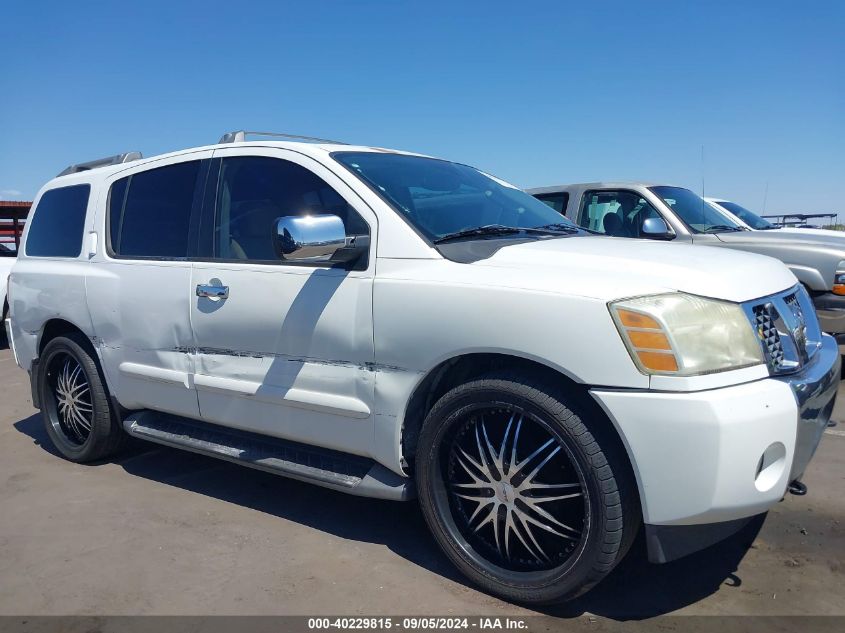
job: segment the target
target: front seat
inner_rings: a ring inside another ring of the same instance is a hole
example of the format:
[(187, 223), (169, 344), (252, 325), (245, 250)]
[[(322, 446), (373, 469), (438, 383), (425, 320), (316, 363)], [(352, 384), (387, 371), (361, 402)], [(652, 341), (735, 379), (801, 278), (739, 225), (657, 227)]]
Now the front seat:
[(274, 221), (283, 214), (275, 205), (268, 201), (244, 203), (238, 210), (238, 215), (232, 222), (230, 249), (232, 256), (237, 259), (267, 261), (273, 261), (278, 259), (273, 243), (272, 235)]
[(624, 237), (625, 235), (622, 219), (615, 213), (609, 213), (604, 216), (602, 221), (603, 225), (603, 230), (606, 235)]

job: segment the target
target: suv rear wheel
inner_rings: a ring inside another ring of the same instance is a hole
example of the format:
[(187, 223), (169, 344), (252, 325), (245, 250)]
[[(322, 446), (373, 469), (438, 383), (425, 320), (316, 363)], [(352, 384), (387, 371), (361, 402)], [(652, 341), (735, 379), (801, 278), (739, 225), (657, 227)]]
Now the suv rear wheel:
[(55, 446), (64, 457), (74, 462), (88, 462), (98, 460), (113, 454), (123, 447), (127, 437), (113, 412), (101, 370), (84, 337), (74, 332), (51, 339), (45, 347), (40, 359), (38, 386), (44, 424), (48, 435)]
[(625, 555), (641, 522), (630, 470), (603, 424), (588, 429), (576, 411), (576, 403), (548, 384), (502, 372), (463, 384), (444, 395), (430, 411), (421, 430), (416, 463), (418, 492), (424, 516), (441, 548), (463, 573), (486, 590), (510, 600), (538, 604), (559, 602), (576, 597), (598, 583)]

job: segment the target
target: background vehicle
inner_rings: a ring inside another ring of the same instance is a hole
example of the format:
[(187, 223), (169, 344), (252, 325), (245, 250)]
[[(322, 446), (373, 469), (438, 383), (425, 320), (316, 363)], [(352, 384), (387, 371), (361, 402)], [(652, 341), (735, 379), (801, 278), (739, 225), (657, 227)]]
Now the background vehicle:
[(845, 232), (832, 230), (807, 227), (781, 227), (773, 224), (764, 218), (734, 202), (716, 198), (706, 197), (705, 200), (727, 215), (739, 224), (753, 230), (775, 230), (786, 233), (792, 233), (798, 235), (813, 235), (836, 239), (845, 239)]
[(7, 248), (6, 246), (0, 244), (0, 306), (2, 306), (2, 317), (5, 321), (8, 311), (8, 303), (6, 299), (8, 277), (15, 260), (16, 252)]
[(840, 363), (834, 340), (821, 334), (808, 297), (791, 273), (777, 260), (741, 253), (592, 237), (517, 188), (464, 165), (388, 150), (331, 143), (244, 142), (242, 132), (225, 135), (221, 143), (143, 160), (132, 154), (70, 167), (38, 194), (11, 285), (10, 343), (18, 363), (32, 376), (33, 397), (56, 449), (73, 462), (101, 459), (119, 450), (125, 435), (190, 450), (355, 494), (403, 501), (416, 493), (433, 536), (455, 565), (482, 588), (513, 600), (544, 604), (571, 598), (594, 586), (622, 559), (643, 522), (652, 560), (663, 563), (716, 542), (781, 500), (789, 484), (799, 479), (815, 450), (833, 407)]
[(582, 227), (611, 236), (641, 238), (731, 248), (775, 257), (785, 263), (810, 293), (824, 331), (835, 336), (844, 352), (845, 336), (845, 239), (839, 235), (804, 234), (798, 235), (789, 231), (752, 231), (686, 188), (646, 183), (597, 182), (530, 189), (530, 193)]

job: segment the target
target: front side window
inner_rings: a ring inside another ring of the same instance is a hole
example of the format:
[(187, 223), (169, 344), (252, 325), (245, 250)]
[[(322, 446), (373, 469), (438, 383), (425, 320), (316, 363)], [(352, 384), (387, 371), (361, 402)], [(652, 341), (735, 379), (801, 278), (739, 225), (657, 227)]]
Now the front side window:
[(29, 256), (42, 257), (77, 257), (81, 254), (86, 213), (90, 192), (90, 185), (82, 184), (49, 190), (43, 194), (33, 213), (24, 252)]
[(630, 191), (587, 191), (583, 196), (578, 217), (578, 224), (584, 228), (611, 236), (637, 238), (649, 237), (642, 233), (643, 222), (647, 219), (661, 217), (655, 208), (637, 193)]
[(115, 256), (133, 258), (179, 259), (188, 257), (189, 229), (195, 189), (200, 167), (200, 161), (189, 161), (137, 173), (117, 181), (112, 186), (109, 199), (109, 238), (111, 251)]
[(322, 179), (306, 168), (291, 162), (276, 158), (253, 156), (222, 158), (218, 185), (212, 244), (203, 244), (204, 256), (216, 259), (267, 262), (279, 263), (280, 259), (275, 249), (273, 238), (276, 222), (280, 217), (314, 215), (336, 215), (343, 221), (347, 236), (369, 235), (369, 228), (365, 221), (345, 199)]
[(735, 203), (727, 201), (721, 201), (716, 204), (726, 209), (754, 229), (759, 230), (768, 230), (778, 228), (763, 218)]
[(465, 165), (429, 158), (390, 153), (372, 152), (336, 152), (333, 157), (369, 186), (388, 203), (420, 233), (433, 242), (464, 230), (490, 226), (533, 228), (561, 225), (575, 226), (552, 208), (528, 194), (504, 182)]
[(715, 233), (727, 231), (739, 231), (744, 230), (736, 222), (714, 208), (702, 198), (686, 188), (666, 186), (655, 186), (648, 188), (656, 195), (686, 224), (693, 233)]
[(562, 215), (565, 215), (569, 199), (569, 194), (566, 192), (555, 192), (557, 193), (536, 194), (535, 197)]

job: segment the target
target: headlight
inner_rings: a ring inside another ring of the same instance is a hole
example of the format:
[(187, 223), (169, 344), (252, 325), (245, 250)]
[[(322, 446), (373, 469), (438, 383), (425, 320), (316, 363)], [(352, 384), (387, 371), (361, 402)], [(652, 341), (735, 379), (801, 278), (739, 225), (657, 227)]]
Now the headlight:
[(686, 376), (703, 374), (751, 366), (764, 362), (763, 351), (750, 323), (740, 306), (733, 303), (709, 299), (682, 293), (672, 293), (624, 300), (611, 303), (610, 310), (617, 327), (635, 363), (643, 373)]

